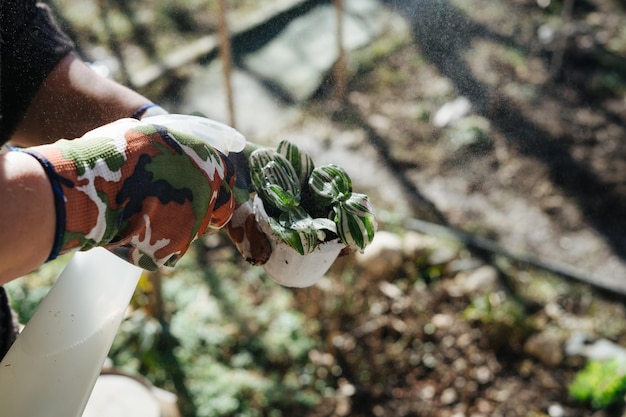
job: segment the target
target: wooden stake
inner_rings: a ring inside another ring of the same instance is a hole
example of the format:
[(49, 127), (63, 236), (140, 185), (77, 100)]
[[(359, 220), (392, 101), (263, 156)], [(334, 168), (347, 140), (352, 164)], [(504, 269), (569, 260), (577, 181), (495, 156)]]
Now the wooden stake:
[(220, 57), (222, 64), (223, 80), (227, 103), (228, 117), (229, 118), (228, 122), (231, 127), (236, 128), (236, 119), (232, 86), (232, 51), (227, 20), (227, 7), (226, 0), (218, 0), (218, 26), (219, 48)]
[(553, 81), (555, 80), (560, 76), (562, 69), (565, 52), (571, 36), (571, 25), (575, 0), (565, 0), (561, 14), (562, 22), (562, 29), (558, 32), (559, 39), (552, 57), (550, 65), (550, 75)]
[(334, 71), (333, 75), (335, 84), (335, 97), (341, 101), (345, 100), (345, 98), (347, 87), (347, 77), (348, 79), (347, 71), (346, 54), (343, 42), (343, 34), (344, 30), (343, 23), (344, 7), (343, 0), (334, 0), (334, 4), (336, 12), (337, 21), (336, 30), (338, 57), (337, 61), (334, 67)]

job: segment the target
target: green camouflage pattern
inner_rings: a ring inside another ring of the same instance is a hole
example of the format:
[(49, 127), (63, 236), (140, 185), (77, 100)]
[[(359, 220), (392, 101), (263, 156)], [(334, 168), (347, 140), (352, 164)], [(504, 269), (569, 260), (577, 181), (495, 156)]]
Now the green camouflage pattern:
[(226, 155), (195, 136), (158, 125), (130, 119), (124, 119), (95, 130), (81, 138), (73, 140), (60, 140), (53, 144), (30, 148), (29, 151), (50, 162), (56, 172), (53, 179), (59, 183), (64, 197), (66, 216), (60, 221), (64, 228), (60, 232), (60, 254), (77, 249), (86, 250), (96, 246), (104, 246), (133, 264), (152, 270), (163, 265), (172, 267), (187, 250), (190, 243), (199, 236), (221, 229), (228, 223), (236, 206), (233, 191), (235, 180), (235, 167)]

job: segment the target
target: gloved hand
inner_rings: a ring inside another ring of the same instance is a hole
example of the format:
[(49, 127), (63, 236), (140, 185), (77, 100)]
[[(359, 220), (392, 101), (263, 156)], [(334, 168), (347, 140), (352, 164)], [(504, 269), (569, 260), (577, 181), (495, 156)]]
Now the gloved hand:
[[(208, 134), (216, 137), (216, 142), (210, 145), (190, 127), (191, 134), (146, 120), (123, 119), (90, 132), (78, 139), (57, 141), (53, 144), (29, 148), (25, 151), (36, 157), (44, 167), (53, 186), (57, 216), (57, 231), (50, 259), (74, 249), (86, 250), (96, 246), (104, 246), (128, 261), (145, 269), (155, 269), (162, 265), (173, 266), (187, 250), (191, 242), (197, 237), (220, 229), (228, 223), (237, 205), (234, 197), (235, 167), (226, 155), (230, 151), (241, 151), (246, 140), (235, 130), (207, 119), (205, 123), (212, 123), (218, 127)], [(184, 116), (172, 115), (174, 126), (184, 126)], [(158, 116), (167, 122), (169, 116)], [(229, 143), (220, 149), (219, 143)]]

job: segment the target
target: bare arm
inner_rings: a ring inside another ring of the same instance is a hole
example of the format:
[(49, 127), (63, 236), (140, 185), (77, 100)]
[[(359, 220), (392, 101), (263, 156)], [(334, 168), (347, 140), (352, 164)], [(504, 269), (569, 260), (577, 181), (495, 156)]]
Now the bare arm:
[(11, 139), (13, 143), (22, 146), (31, 146), (52, 142), (63, 137), (69, 139), (82, 136), (87, 131), (121, 118), (130, 117), (136, 109), (151, 102), (138, 93), (98, 74), (71, 53), (63, 59), (48, 76), (37, 93)]
[[(37, 93), (11, 139), (11, 143), (25, 147), (54, 142), (61, 138), (76, 138), (93, 129), (121, 118), (130, 117), (140, 106), (151, 103), (148, 99), (130, 89), (97, 74), (71, 53), (63, 59), (48, 76)], [(30, 155), (18, 152), (10, 152), (0, 156), (0, 285), (36, 269), (49, 257), (54, 238), (56, 216), (51, 185), (40, 163)]]
[(56, 218), (51, 187), (49, 180), (39, 162), (28, 154), (17, 152), (10, 152), (0, 156), (0, 196), (2, 203), (0, 207), (0, 285), (5, 283), (37, 268), (47, 259), (52, 247)]

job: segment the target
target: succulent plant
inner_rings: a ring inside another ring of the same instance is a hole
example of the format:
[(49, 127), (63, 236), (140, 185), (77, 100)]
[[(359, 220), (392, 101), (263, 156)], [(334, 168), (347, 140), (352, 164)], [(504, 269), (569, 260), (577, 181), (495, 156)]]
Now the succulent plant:
[(276, 151), (268, 149), (256, 149), (250, 156), (250, 169), (252, 182), (270, 217), (269, 221), (274, 233), (290, 246), (303, 255), (310, 253), (322, 242), (338, 237), (346, 247), (361, 252), (372, 240), (377, 227), (377, 221), (367, 195), (352, 192), (352, 182), (345, 170), (337, 165), (327, 165), (315, 168), (311, 157), (289, 141), (282, 141)]

